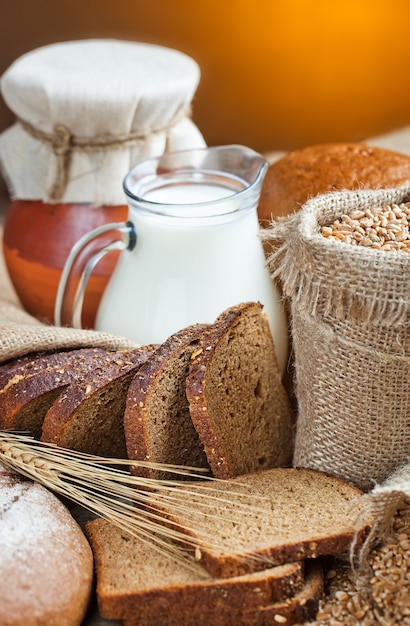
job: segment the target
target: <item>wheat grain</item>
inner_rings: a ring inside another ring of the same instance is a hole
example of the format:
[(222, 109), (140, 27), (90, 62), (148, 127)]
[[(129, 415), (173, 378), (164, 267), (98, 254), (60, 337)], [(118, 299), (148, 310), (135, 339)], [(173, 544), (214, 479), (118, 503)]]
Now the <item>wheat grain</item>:
[(338, 219), (334, 220), (332, 224), (321, 225), (320, 234), (327, 239), (340, 242), (346, 244), (363, 246), (379, 250), (396, 252), (401, 251), (410, 253), (410, 203), (403, 203), (399, 205), (386, 205), (382, 207), (375, 207), (364, 211), (355, 209), (348, 214), (344, 214)]
[(369, 555), (367, 569), (358, 573), (353, 571), (348, 562), (338, 557), (328, 571), (326, 576), (327, 586), (326, 596), (322, 601), (315, 621), (308, 626), (389, 626), (410, 625), (410, 506), (400, 510), (394, 520), (393, 535), (387, 543), (373, 547)]

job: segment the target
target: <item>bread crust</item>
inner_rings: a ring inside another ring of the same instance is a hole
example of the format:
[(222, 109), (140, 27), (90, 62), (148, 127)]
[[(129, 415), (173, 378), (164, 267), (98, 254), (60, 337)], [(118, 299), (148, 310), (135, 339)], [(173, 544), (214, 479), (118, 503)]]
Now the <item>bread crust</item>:
[[(233, 604), (229, 611), (215, 611), (202, 607), (192, 612), (174, 610), (161, 614), (160, 626), (196, 626), (212, 624), (216, 626), (272, 626), (272, 624), (284, 623), (289, 625), (296, 624), (301, 624), (314, 618), (317, 613), (324, 589), (324, 580), (322, 566), (317, 562), (311, 562), (307, 570), (306, 581), (304, 587), (292, 597), (260, 607), (256, 610), (238, 610)], [(158, 622), (154, 619), (123, 619), (123, 626), (155, 626)]]
[(91, 543), (95, 558), (97, 579), (97, 595), (101, 614), (108, 619), (121, 619), (156, 620), (160, 625), (167, 614), (196, 614), (203, 611), (228, 615), (231, 610), (255, 610), (292, 597), (304, 588), (304, 563), (290, 563), (246, 576), (227, 579), (216, 579), (211, 577), (198, 565), (191, 563), (189, 567), (167, 554), (159, 554), (156, 549), (143, 544), (137, 537), (131, 537), (105, 520), (95, 520), (87, 524), (86, 531)]
[(91, 373), (108, 365), (115, 354), (100, 348), (83, 348), (75, 350), (28, 356), (21, 359), (12, 364), (0, 365), (0, 429), (6, 429), (23, 430), (36, 438), (40, 438), (42, 425), (46, 412), (64, 389), (72, 382), (79, 379), (88, 378)]
[[(261, 472), (242, 476), (230, 481), (219, 481), (212, 485), (212, 489), (224, 492), (232, 499), (229, 493), (234, 491), (236, 500), (251, 507), (245, 516), (242, 509), (236, 510), (235, 502), (213, 506), (210, 502), (206, 510), (191, 493), (189, 510), (185, 511), (167, 505), (160, 496), (152, 498), (152, 507), (160, 513), (166, 523), (193, 538), (200, 548), (196, 552), (196, 558), (211, 575), (218, 578), (242, 575), (284, 563), (349, 552), (353, 543), (359, 547), (371, 527), (369, 521), (363, 516), (363, 492), (353, 485), (323, 472), (304, 468), (275, 468)], [(215, 546), (203, 539), (204, 524), (208, 535), (215, 538)], [(184, 501), (184, 487), (180, 487), (180, 498)], [(205, 494), (209, 484), (204, 484), (201, 494)], [(223, 537), (223, 547), (217, 543), (219, 536)], [(173, 500), (177, 497), (177, 491), (173, 491)], [(259, 507), (267, 512), (259, 513)]]
[(258, 215), (262, 226), (268, 226), (272, 218), (289, 215), (297, 211), (310, 198), (322, 193), (340, 190), (372, 189), (396, 187), (410, 181), (410, 156), (382, 148), (353, 143), (327, 143), (310, 146), (287, 153), (269, 167), (264, 179), (258, 209)]

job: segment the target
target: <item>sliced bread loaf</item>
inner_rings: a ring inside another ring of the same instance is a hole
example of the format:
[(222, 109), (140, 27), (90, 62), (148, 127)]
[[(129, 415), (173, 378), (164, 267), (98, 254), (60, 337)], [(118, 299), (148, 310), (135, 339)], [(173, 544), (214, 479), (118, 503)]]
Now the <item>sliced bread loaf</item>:
[(231, 577), (283, 563), (348, 551), (355, 539), (358, 546), (368, 530), (368, 522), (360, 517), (363, 512), (363, 495), (360, 490), (340, 479), (315, 470), (287, 468), (275, 468), (266, 471), (245, 475), (233, 480), (205, 481), (199, 495), (199, 485), (195, 482), (195, 489), (188, 492), (184, 486), (173, 490), (171, 499), (167, 501), (167, 495), (157, 494), (151, 498), (152, 509), (161, 514), (170, 525), (194, 538), (197, 547), (196, 558), (214, 577)]
[[(203, 468), (209, 468), (203, 446), (193, 425), (190, 415), (188, 401), (186, 395), (186, 381), (192, 356), (198, 347), (199, 338), (206, 326), (197, 324), (179, 331), (168, 338), (141, 367), (131, 382), (128, 393), (124, 418), (124, 425), (128, 455), (130, 459)], [(173, 478), (170, 473), (148, 468), (131, 468), (135, 474), (152, 478), (167, 479)]]
[(47, 411), (61, 392), (72, 382), (84, 378), (88, 379), (94, 372), (103, 371), (111, 363), (113, 359), (118, 358), (118, 354), (99, 348), (85, 348), (70, 351), (32, 355), (17, 360), (0, 368), (0, 429), (23, 430), (36, 438), (40, 437), (43, 420)]
[(162, 624), (168, 614), (179, 615), (206, 612), (209, 616), (223, 613), (228, 616), (231, 611), (250, 611), (293, 596), (303, 588), (304, 572), (302, 563), (290, 563), (248, 575), (227, 579), (213, 579), (199, 564), (182, 562), (166, 552), (160, 552), (148, 542), (124, 532), (106, 520), (98, 519), (87, 524), (86, 531), (94, 554), (97, 582), (97, 597), (101, 616), (110, 619), (132, 619), (133, 623), (144, 624)]
[(133, 377), (141, 366), (153, 352), (156, 346), (146, 346), (127, 352), (120, 352), (103, 368), (90, 372), (74, 381), (61, 393), (48, 410), (44, 418), (41, 437), (42, 441), (79, 451), (102, 456), (127, 458), (123, 421), (123, 417), (128, 387)]
[(199, 339), (199, 345), (193, 357), (186, 387), (192, 421), (204, 446), (208, 461), (215, 477), (224, 479), (272, 467), (290, 464), (292, 449), (292, 416), (288, 397), (282, 385), (273, 339), (267, 319), (260, 303), (248, 302), (225, 310)]
[(228, 611), (217, 609), (198, 606), (193, 612), (184, 611), (183, 607), (174, 607), (169, 611), (156, 616), (140, 619), (130, 618), (122, 621), (122, 626), (156, 626), (160, 623), (163, 626), (215, 626), (271, 626), (279, 624), (289, 625), (306, 623), (316, 616), (323, 593), (324, 586), (323, 571), (320, 564), (316, 563), (309, 563), (306, 574), (306, 580), (303, 588), (292, 597), (250, 610), (241, 607), (239, 603), (232, 605)]

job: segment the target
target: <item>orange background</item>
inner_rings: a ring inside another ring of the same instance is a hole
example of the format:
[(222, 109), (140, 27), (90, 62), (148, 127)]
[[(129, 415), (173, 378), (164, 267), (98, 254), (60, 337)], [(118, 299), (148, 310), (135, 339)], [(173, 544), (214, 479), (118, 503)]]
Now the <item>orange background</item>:
[[(358, 140), (410, 123), (410, 83), (408, 79), (410, 63), (410, 2), (405, 0), (112, 0), (2, 0), (0, 12), (0, 74), (19, 56), (36, 47), (57, 41), (94, 37), (112, 37), (162, 44), (182, 50), (193, 57), (201, 66), (202, 78), (194, 103), (194, 119), (210, 145), (234, 142), (246, 144), (258, 150), (285, 150), (323, 141)], [(13, 117), (1, 101), (0, 106), (0, 130), (11, 124)]]

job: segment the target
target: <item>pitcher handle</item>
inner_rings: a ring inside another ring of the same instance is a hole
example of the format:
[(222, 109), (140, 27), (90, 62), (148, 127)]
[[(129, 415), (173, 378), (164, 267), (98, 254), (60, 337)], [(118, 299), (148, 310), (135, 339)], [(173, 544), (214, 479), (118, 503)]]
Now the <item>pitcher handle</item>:
[[(137, 239), (135, 228), (132, 222), (127, 222), (109, 223), (96, 228), (80, 238), (72, 248), (65, 263), (60, 279), (56, 296), (54, 312), (54, 325), (59, 326), (64, 325), (66, 316), (65, 312), (68, 311), (68, 324), (74, 328), (81, 328), (81, 320), (83, 303), (89, 279), (96, 265), (108, 253), (115, 250), (134, 250)], [(100, 248), (89, 258), (85, 260), (82, 268), (80, 267), (81, 274), (74, 295), (70, 300), (70, 295), (72, 282), (75, 278), (73, 271), (80, 254), (85, 249), (86, 245), (98, 237), (109, 232), (122, 234), (122, 239), (114, 239)]]

